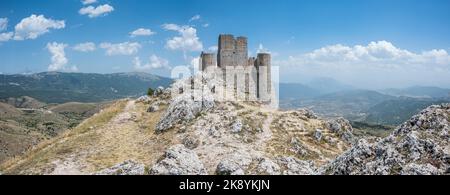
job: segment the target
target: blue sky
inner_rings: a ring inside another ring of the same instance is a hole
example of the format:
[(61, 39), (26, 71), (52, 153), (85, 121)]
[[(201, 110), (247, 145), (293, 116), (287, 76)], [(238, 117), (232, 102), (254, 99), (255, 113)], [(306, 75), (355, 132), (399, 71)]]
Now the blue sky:
[[(259, 49), (273, 53), (273, 63), (280, 66), (282, 81), (298, 82), (315, 77), (331, 77), (347, 83), (360, 83), (374, 87), (414, 85), (428, 79), (426, 85), (450, 86), (450, 79), (445, 77), (446, 73), (450, 73), (450, 59), (447, 54), (450, 49), (450, 1), (442, 0), (318, 0), (238, 0), (216, 1), (194, 0), (99, 0), (84, 5), (81, 0), (1, 0), (0, 5), (0, 18), (7, 19), (7, 27), (2, 29), (4, 40), (0, 42), (0, 73), (20, 73), (26, 71), (39, 72), (49, 70), (52, 64), (60, 71), (96, 72), (100, 73), (142, 71), (168, 76), (171, 67), (178, 65), (188, 65), (200, 52), (199, 45), (204, 51), (216, 45), (218, 33), (227, 33), (248, 36), (250, 52), (253, 56)], [(17, 30), (17, 25), (34, 14), (51, 23), (44, 29), (26, 28)], [(109, 55), (107, 50), (120, 46), (129, 47), (133, 42), (140, 45), (129, 53), (122, 51)], [(80, 10), (90, 6), (94, 9), (106, 5), (106, 12), (90, 16)], [(95, 50), (84, 52), (77, 51), (74, 47), (79, 44), (88, 42), (95, 45)], [(140, 28), (152, 31), (144, 36), (130, 37), (130, 33)], [(389, 79), (381, 79), (379, 85), (368, 79), (365, 75), (378, 76), (388, 75)], [(42, 32), (37, 37), (20, 39), (20, 34), (29, 35), (35, 31)], [(183, 38), (170, 48), (167, 43), (176, 37)], [(176, 24), (179, 30), (171, 30), (163, 24)], [(406, 78), (407, 75), (426, 78), (423, 80)], [(62, 46), (64, 54), (61, 61), (61, 48), (57, 45)], [(142, 68), (135, 68), (138, 60)], [(194, 44), (185, 44), (194, 39)], [(59, 22), (64, 21), (64, 28)], [(49, 51), (52, 46), (56, 50)]]

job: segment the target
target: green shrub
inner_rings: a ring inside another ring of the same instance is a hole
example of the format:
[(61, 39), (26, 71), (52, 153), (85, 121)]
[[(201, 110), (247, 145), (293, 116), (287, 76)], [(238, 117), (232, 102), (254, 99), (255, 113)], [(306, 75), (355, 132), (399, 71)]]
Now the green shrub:
[(148, 88), (147, 94), (148, 96), (152, 96), (154, 92), (155, 91), (151, 88)]

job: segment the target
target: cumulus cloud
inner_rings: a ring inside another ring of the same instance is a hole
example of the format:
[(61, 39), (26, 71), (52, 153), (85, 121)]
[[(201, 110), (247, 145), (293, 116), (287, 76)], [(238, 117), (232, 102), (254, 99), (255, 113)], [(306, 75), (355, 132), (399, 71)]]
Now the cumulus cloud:
[(163, 68), (170, 69), (169, 62), (169, 61), (163, 58), (159, 57), (155, 55), (151, 55), (149, 59), (149, 62), (143, 65), (139, 57), (135, 57), (133, 61), (134, 67), (135, 70), (140, 71), (148, 71), (152, 69), (159, 69)]
[(178, 32), (179, 36), (176, 36), (170, 39), (166, 42), (166, 48), (173, 50), (194, 51), (200, 51), (203, 49), (203, 45), (199, 38), (198, 38), (196, 29), (190, 26), (181, 26), (174, 24), (163, 24), (163, 29), (171, 31), (175, 31)]
[(104, 16), (113, 11), (114, 11), (114, 8), (108, 4), (103, 4), (105, 5), (100, 5), (96, 7), (92, 6), (84, 7), (79, 10), (79, 14), (84, 15), (88, 15), (88, 17), (93, 18), (101, 16)]
[(48, 43), (47, 46), (48, 51), (50, 52), (52, 56), (51, 59), (51, 63), (48, 68), (49, 71), (56, 71), (63, 70), (68, 62), (68, 60), (65, 55), (65, 49), (67, 46), (66, 44), (53, 42), (54, 43)]
[(3, 31), (7, 29), (8, 21), (8, 19), (6, 18), (0, 18), (0, 31)]
[(6, 33), (0, 33), (0, 42), (3, 42), (11, 40), (14, 34), (13, 32), (8, 32)]
[(143, 36), (150, 36), (155, 34), (157, 34), (150, 29), (140, 28), (130, 33), (131, 38), (132, 37)]
[(197, 14), (198, 15), (193, 16), (189, 21), (190, 22), (197, 20), (198, 20), (202, 17), (201, 16)]
[(291, 56), (286, 60), (275, 61), (274, 64), (283, 66), (291, 72), (296, 72), (303, 75), (326, 77), (330, 77), (353, 84), (357, 86), (366, 88), (368, 87), (379, 88), (412, 85), (436, 85), (443, 84), (450, 85), (450, 80), (447, 75), (450, 75), (450, 57), (446, 50), (441, 49), (419, 52), (414, 52), (399, 48), (387, 41), (372, 42), (367, 45), (362, 45), (348, 46), (340, 44), (327, 46), (307, 53), (296, 56)]
[(94, 51), (96, 50), (96, 46), (95, 43), (89, 42), (84, 42), (86, 43), (81, 43), (74, 46), (73, 49), (77, 51), (84, 52), (89, 52)]
[(100, 44), (100, 48), (105, 49), (108, 56), (119, 55), (131, 55), (137, 53), (141, 47), (141, 46), (139, 43), (135, 42), (126, 42), (122, 43), (119, 43), (115, 44), (109, 43), (102, 43)]
[(82, 0), (82, 4), (85, 5), (87, 5), (92, 4), (97, 2), (97, 0)]
[(45, 18), (45, 16), (43, 15), (36, 15), (34, 14), (29, 17), (22, 19), (20, 23), (18, 23), (15, 27), (15, 31), (14, 40), (36, 39), (39, 36), (49, 32), (52, 29), (60, 29), (65, 28), (65, 21), (63, 20), (56, 20)]

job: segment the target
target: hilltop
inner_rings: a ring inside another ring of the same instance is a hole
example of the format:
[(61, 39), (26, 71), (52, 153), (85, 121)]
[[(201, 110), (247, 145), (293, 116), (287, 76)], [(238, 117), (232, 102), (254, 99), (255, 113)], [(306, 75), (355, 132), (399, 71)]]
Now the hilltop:
[(21, 157), (9, 160), (0, 166), (0, 171), (6, 174), (443, 174), (448, 173), (449, 161), (448, 131), (450, 118), (450, 105), (433, 106), (428, 108), (400, 126), (391, 134), (383, 139), (371, 136), (362, 138), (356, 136), (350, 122), (342, 118), (330, 119), (320, 118), (310, 111), (303, 109), (287, 111), (280, 111), (258, 102), (227, 102), (215, 101), (213, 90), (220, 82), (211, 80), (198, 91), (185, 91), (183, 87), (190, 83), (204, 81), (200, 76), (175, 82), (170, 88), (156, 90), (153, 96), (144, 96), (137, 99), (125, 99), (117, 101), (83, 122), (75, 128), (39, 145)]

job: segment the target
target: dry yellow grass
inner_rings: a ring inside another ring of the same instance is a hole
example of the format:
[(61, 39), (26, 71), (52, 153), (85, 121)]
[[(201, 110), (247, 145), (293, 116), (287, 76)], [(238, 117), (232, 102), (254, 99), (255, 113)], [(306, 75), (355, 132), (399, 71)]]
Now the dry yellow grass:
[(50, 159), (56, 155), (60, 155), (68, 153), (80, 143), (77, 142), (82, 136), (85, 142), (95, 139), (95, 136), (88, 136), (84, 134), (94, 135), (92, 127), (100, 128), (108, 122), (115, 116), (124, 109), (127, 101), (121, 100), (113, 104), (101, 112), (81, 123), (80, 125), (73, 129), (68, 131), (61, 135), (52, 139), (42, 142), (23, 155), (7, 161), (0, 165), (0, 170), (4, 173), (15, 174), (32, 166), (35, 167), (31, 169), (39, 169), (39, 166), (48, 163)]

